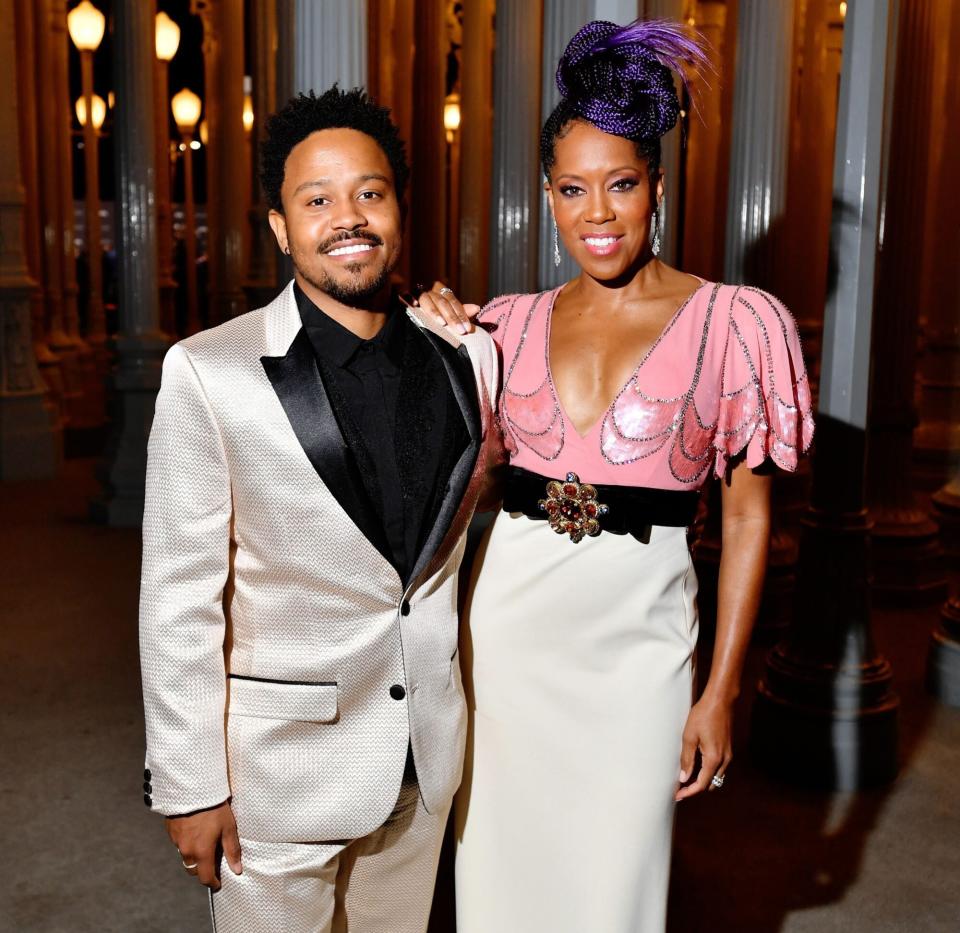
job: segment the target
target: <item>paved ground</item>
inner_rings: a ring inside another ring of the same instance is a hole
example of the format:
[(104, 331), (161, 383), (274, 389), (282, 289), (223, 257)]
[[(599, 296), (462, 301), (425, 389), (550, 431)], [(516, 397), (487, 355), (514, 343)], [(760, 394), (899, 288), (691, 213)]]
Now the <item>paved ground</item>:
[[(158, 819), (141, 802), (143, 740), (136, 649), (136, 613), (139, 534), (100, 528), (86, 522), (86, 501), (96, 491), (91, 462), (73, 460), (58, 482), (0, 486), (0, 670), (0, 826), (0, 930), (24, 933), (192, 933), (207, 930), (206, 900), (201, 890), (186, 881)], [(831, 933), (928, 933), (960, 929), (960, 711), (938, 707), (922, 690), (923, 660), (935, 610), (909, 614), (877, 613), (877, 642), (893, 663), (902, 700), (902, 772), (897, 782), (884, 790), (844, 797), (802, 791), (769, 782), (740, 755), (722, 793), (682, 804), (678, 820), (670, 933)], [(447, 875), (443, 875), (432, 933), (452, 933)], [(750, 660), (754, 674), (762, 663), (762, 650), (755, 649)], [(743, 747), (747, 716), (741, 714), (738, 726)], [(748, 689), (742, 701), (745, 713), (752, 699)]]

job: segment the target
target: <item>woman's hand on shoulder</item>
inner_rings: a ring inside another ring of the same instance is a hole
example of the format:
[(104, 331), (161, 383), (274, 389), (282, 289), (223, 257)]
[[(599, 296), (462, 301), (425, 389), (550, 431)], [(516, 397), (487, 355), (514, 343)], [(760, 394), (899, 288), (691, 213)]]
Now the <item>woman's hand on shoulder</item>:
[(431, 289), (420, 294), (418, 298), (419, 307), (434, 315), (440, 322), (454, 332), (460, 334), (470, 334), (475, 328), (473, 320), (480, 312), (480, 306), (473, 304), (462, 304), (452, 290), (442, 282), (436, 281)]
[[(709, 789), (716, 789), (712, 782), (716, 775), (721, 781), (732, 758), (732, 727), (733, 711), (732, 704), (721, 700), (713, 700), (705, 695), (691, 709), (683, 732), (679, 782), (680, 786), (675, 796), (675, 801), (680, 801)], [(694, 775), (696, 754), (700, 750), (700, 770)]]

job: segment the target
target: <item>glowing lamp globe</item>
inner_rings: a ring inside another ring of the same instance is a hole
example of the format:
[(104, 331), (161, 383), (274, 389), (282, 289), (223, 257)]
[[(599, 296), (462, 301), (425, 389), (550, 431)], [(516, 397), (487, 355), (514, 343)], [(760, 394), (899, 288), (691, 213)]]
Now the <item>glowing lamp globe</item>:
[(188, 88), (184, 88), (171, 99), (171, 108), (175, 122), (182, 133), (191, 133), (200, 117), (201, 109), (201, 99)]
[(460, 109), (459, 96), (455, 94), (451, 94), (445, 100), (443, 116), (444, 128), (450, 132), (457, 130), (461, 122), (461, 113)]
[(105, 30), (105, 16), (88, 0), (83, 0), (67, 15), (68, 30), (74, 44), (79, 50), (93, 52), (100, 46)]
[[(105, 119), (107, 106), (103, 98), (95, 94), (92, 97), (92, 123), (95, 130), (99, 131), (103, 124)], [(75, 110), (78, 121), (82, 127), (86, 127), (86, 103), (85, 98), (81, 96), (77, 100), (75, 104)]]
[(160, 60), (168, 62), (174, 57), (179, 47), (180, 35), (180, 28), (165, 12), (161, 12), (156, 15), (155, 28), (155, 39), (156, 55)]

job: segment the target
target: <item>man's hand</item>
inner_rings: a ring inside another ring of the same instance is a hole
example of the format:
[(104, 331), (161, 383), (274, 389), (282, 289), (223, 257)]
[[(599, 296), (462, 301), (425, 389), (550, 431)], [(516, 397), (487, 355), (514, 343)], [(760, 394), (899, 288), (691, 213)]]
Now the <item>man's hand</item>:
[(230, 869), (237, 875), (242, 874), (241, 851), (236, 824), (229, 802), (225, 802), (213, 808), (182, 816), (167, 818), (166, 823), (168, 834), (178, 851), (185, 870), (197, 877), (200, 882), (214, 891), (221, 887), (218, 874), (219, 850), (223, 851)]

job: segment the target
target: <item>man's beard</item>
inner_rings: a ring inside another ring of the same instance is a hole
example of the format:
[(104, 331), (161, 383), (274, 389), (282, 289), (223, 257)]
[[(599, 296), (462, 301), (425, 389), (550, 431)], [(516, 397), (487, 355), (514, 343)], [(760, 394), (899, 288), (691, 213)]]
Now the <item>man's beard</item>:
[[(391, 274), (399, 262), (399, 254), (384, 262), (372, 279), (362, 280), (360, 276), (366, 268), (363, 263), (345, 263), (343, 269), (351, 277), (344, 281), (340, 281), (323, 269), (318, 277), (296, 263), (296, 250), (292, 250), (291, 258), (295, 267), (302, 277), (312, 286), (339, 303), (351, 307), (359, 308), (383, 291), (388, 284)], [(383, 245), (382, 239), (375, 235), (359, 235), (350, 233), (338, 235), (325, 242), (316, 252), (322, 253), (334, 248), (337, 242), (349, 239), (367, 239), (376, 245)]]

